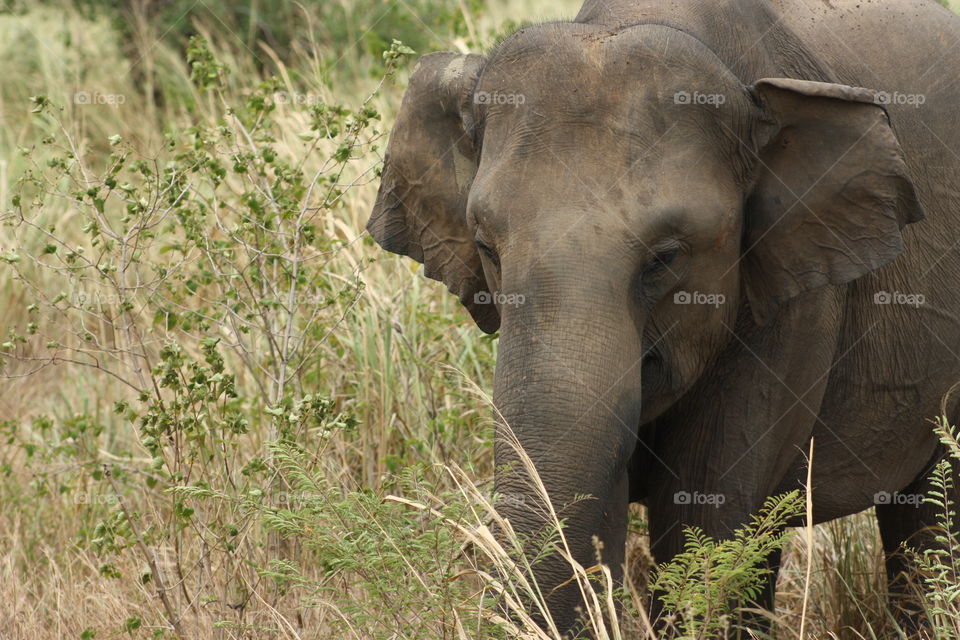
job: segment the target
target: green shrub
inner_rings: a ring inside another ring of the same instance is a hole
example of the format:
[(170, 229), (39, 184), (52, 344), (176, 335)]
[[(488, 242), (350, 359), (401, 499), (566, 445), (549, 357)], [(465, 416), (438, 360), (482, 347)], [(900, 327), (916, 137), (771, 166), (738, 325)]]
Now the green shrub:
[[(261, 526), (240, 508), (187, 502), (176, 488), (204, 489), (240, 500), (256, 494), (273, 505), (285, 488), (282, 470), (264, 448), (263, 441), (315, 446), (323, 432), (353, 430), (357, 421), (303, 384), (317, 376), (317, 352), (360, 295), (361, 281), (330, 273), (346, 240), (328, 229), (351, 183), (374, 169), (353, 167), (379, 139), (379, 115), (368, 100), (354, 108), (328, 103), (293, 105), (303, 111), (307, 126), (300, 134), (303, 157), (290, 157), (278, 149), (277, 80), (267, 80), (214, 122), (200, 122), (170, 137), (163, 157), (145, 157), (119, 136), (110, 137), (108, 158), (88, 157), (59, 120), (61, 110), (41, 95), (33, 98), (35, 117), (49, 120), (61, 133), (22, 151), (30, 165), (12, 199), (14, 212), (2, 216), (16, 247), (0, 253), (0, 263), (31, 302), (24, 311), (25, 323), (9, 328), (0, 345), (1, 356), (28, 370), (67, 362), (120, 383), (110, 431), (91, 414), (60, 421), (39, 417), (28, 435), (8, 425), (9, 442), (19, 442), (27, 460), (79, 464), (67, 479), (62, 473), (41, 475), (34, 489), (72, 501), (96, 521), (80, 538), (104, 560), (103, 575), (121, 578), (114, 556), (132, 551), (141, 555), (147, 569), (135, 579), (154, 584), (167, 625), (180, 635), (181, 618), (201, 600), (232, 606), (245, 601), (258, 576), (260, 538), (244, 534)], [(199, 39), (188, 50), (197, 89), (232, 99), (221, 91), (226, 70)], [(227, 592), (216, 597), (188, 568), (201, 547), (227, 570)], [(118, 456), (104, 440), (130, 431), (137, 430), (128, 454)], [(170, 544), (177, 550), (172, 570), (157, 559)], [(318, 169), (308, 168), (304, 158), (327, 152)], [(388, 72), (405, 49), (395, 42)], [(57, 221), (55, 211), (71, 210), (68, 222)]]

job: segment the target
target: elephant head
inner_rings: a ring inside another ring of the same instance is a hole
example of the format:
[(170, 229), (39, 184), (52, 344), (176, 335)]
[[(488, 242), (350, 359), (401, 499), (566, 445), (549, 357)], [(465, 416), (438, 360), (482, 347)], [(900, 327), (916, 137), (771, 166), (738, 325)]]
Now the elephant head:
[[(534, 463), (554, 504), (561, 508), (573, 555), (586, 566), (595, 562), (594, 536), (600, 539), (616, 575), (622, 557), (629, 487), (626, 472), (640, 429), (680, 399), (728, 343), (740, 309), (748, 307), (757, 325), (775, 320), (777, 308), (815, 288), (848, 283), (891, 261), (902, 251), (901, 227), (923, 216), (887, 115), (866, 89), (791, 79), (763, 79), (745, 87), (701, 41), (666, 26), (644, 25), (615, 30), (565, 22), (524, 29), (506, 40), (486, 57), (445, 53), (425, 56), (412, 75), (386, 154), (382, 185), (368, 229), (383, 247), (425, 263), (426, 275), (443, 281), (460, 299), (484, 332), (500, 331), (494, 398), (499, 412)], [(502, 509), (517, 530), (533, 532), (543, 525), (542, 511), (529, 500), (509, 500)], [(575, 585), (553, 591), (551, 610), (561, 629), (574, 623)], [(569, 580), (570, 568), (556, 558), (540, 563), (538, 578), (545, 593)], [(520, 473), (507, 470), (497, 475), (498, 492), (531, 495)], [(496, 444), (497, 463), (508, 468), (515, 455), (502, 432)]]

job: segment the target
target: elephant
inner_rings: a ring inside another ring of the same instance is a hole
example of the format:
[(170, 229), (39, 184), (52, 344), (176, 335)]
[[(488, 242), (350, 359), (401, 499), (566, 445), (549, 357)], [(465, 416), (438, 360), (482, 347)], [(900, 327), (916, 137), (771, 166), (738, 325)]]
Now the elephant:
[[(553, 504), (561, 505), (570, 552), (585, 567), (596, 563), (596, 539), (615, 580), (622, 580), (629, 503), (646, 504), (652, 555), (661, 563), (682, 551), (684, 525), (721, 539), (749, 520), (768, 497), (807, 486), (807, 449), (815, 443), (811, 476), (812, 522), (820, 523), (875, 507), (893, 596), (904, 596), (907, 565), (899, 551), (903, 543), (932, 544), (930, 536), (914, 536), (933, 523), (930, 505), (898, 497), (917, 493), (944, 452), (928, 421), (937, 415), (958, 416), (949, 392), (960, 377), (960, 131), (956, 123), (960, 94), (960, 19), (933, 0), (587, 0), (574, 20), (524, 26), (483, 55), (442, 52), (423, 55), (411, 75), (385, 152), (381, 185), (366, 229), (383, 249), (423, 262), (426, 277), (441, 281), (457, 296), (482, 331), (499, 334), (493, 396), (498, 424), (494, 447), (497, 493), (530, 497), (505, 501), (498, 509), (518, 532), (534, 534), (546, 522), (517, 463), (513, 437), (532, 462)], [(576, 634), (581, 598), (568, 563), (554, 555), (535, 565), (551, 616), (561, 632)], [(759, 604), (771, 608), (778, 560), (770, 557), (771, 583)]]

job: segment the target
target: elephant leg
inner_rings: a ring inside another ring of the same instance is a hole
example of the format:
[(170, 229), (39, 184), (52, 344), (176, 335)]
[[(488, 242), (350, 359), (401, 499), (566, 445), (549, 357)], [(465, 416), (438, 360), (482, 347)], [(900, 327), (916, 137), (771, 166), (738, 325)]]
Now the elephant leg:
[(756, 613), (748, 612), (742, 612), (740, 624), (744, 628), (753, 630), (757, 635), (743, 634), (743, 638), (762, 637), (772, 637), (772, 627), (771, 618), (762, 612), (775, 612), (775, 598), (777, 582), (782, 552), (778, 549), (769, 555), (762, 565), (770, 572), (765, 579), (764, 586), (755, 603), (756, 607), (760, 611)]
[(754, 640), (758, 638), (775, 638), (771, 617), (766, 612), (775, 612), (775, 598), (777, 581), (781, 557), (781, 550), (775, 550), (759, 565), (768, 570), (769, 574), (764, 579), (762, 589), (754, 602), (746, 602), (735, 600), (730, 602), (731, 611), (739, 608), (739, 615), (735, 624), (739, 629), (729, 636), (736, 640)]
[[(902, 629), (912, 636), (919, 636), (930, 628), (917, 597), (919, 593), (915, 568), (904, 550), (909, 547), (920, 553), (937, 547), (938, 516), (943, 516), (941, 507), (923, 501), (933, 487), (928, 477), (935, 464), (931, 464), (930, 468), (905, 488), (892, 494), (878, 494), (876, 512), (884, 553), (891, 609)], [(953, 472), (954, 489), (952, 499), (956, 505), (960, 496), (960, 474)], [(954, 531), (960, 522), (955, 518), (953, 524)], [(940, 459), (942, 452), (935, 459)]]

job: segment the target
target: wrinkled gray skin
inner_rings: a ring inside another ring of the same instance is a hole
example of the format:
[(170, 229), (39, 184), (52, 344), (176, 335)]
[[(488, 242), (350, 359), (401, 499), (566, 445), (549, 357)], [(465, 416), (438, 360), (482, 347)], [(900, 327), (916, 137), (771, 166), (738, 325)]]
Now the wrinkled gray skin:
[[(911, 491), (939, 454), (927, 419), (940, 414), (942, 397), (960, 377), (960, 251), (960, 139), (959, 20), (933, 1), (805, 0), (588, 0), (575, 21), (521, 29), (485, 57), (444, 53), (424, 56), (411, 78), (387, 152), (381, 189), (368, 229), (383, 247), (425, 263), (426, 275), (446, 282), (485, 332), (500, 331), (494, 402), (533, 461), (555, 505), (568, 504), (577, 493), (594, 496), (564, 509), (568, 538), (580, 563), (593, 565), (592, 535), (604, 542), (604, 560), (620, 576), (629, 501), (648, 504), (655, 559), (667, 560), (682, 547), (681, 525), (695, 525), (720, 538), (745, 521), (771, 495), (802, 487), (806, 472), (805, 453), (815, 437), (813, 516), (819, 522), (868, 509), (876, 492)], [(512, 497), (500, 509), (522, 533), (542, 526), (526, 482), (516, 471), (498, 473), (497, 490)], [(890, 552), (924, 524), (925, 509), (891, 505), (877, 508), (884, 545)], [(562, 630), (575, 625), (578, 590), (568, 585), (550, 597), (551, 613)], [(556, 559), (543, 564), (537, 576), (545, 591), (571, 577), (566, 565)], [(926, 99), (920, 107), (901, 97), (885, 108), (864, 88)], [(683, 292), (723, 296), (724, 304), (681, 304)], [(677, 499), (677, 493), (723, 495), (720, 507)], [(495, 304), (484, 303), (488, 291), (523, 295), (523, 304)], [(684, 104), (680, 94), (723, 96), (722, 104)], [(514, 459), (501, 428), (495, 455), (500, 466)], [(898, 295), (893, 304), (877, 304), (885, 292)], [(902, 567), (892, 557), (887, 568), (895, 575)]]

